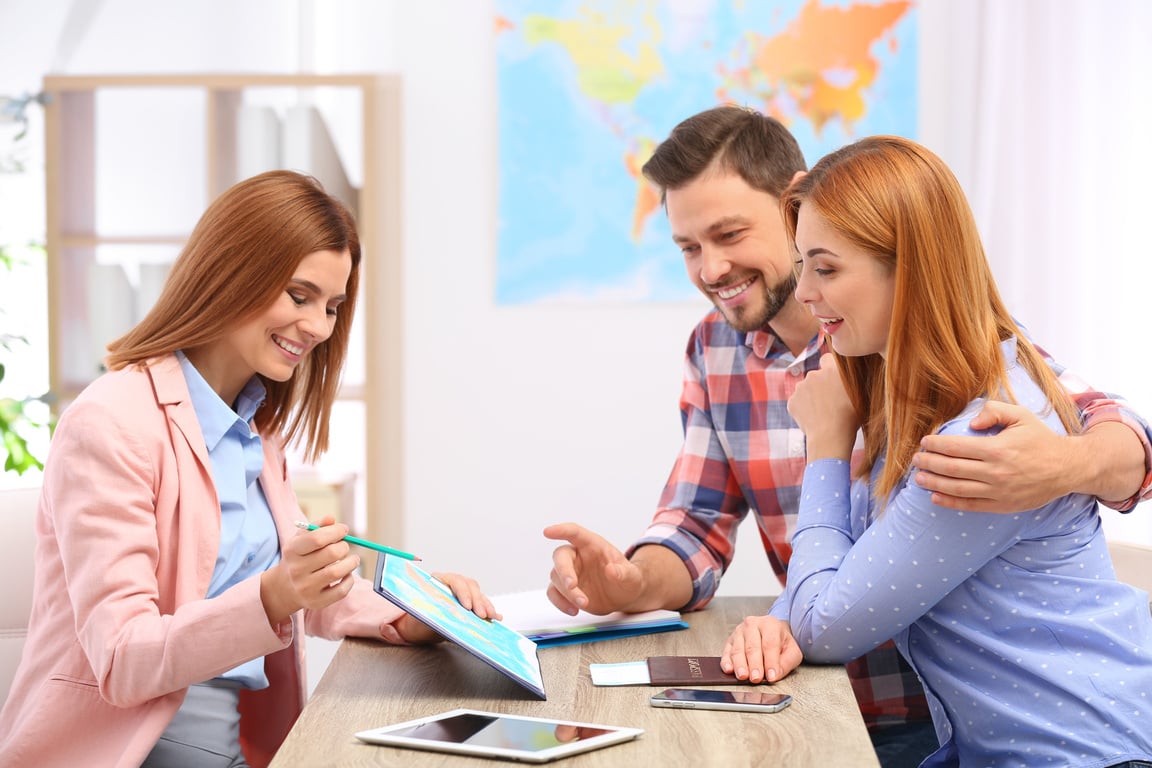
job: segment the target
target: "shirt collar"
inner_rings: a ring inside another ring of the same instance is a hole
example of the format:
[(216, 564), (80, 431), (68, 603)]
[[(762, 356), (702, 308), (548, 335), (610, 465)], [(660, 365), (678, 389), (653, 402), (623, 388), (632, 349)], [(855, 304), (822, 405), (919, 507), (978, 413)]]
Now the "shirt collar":
[[(745, 343), (757, 357), (766, 360), (770, 357), (784, 359), (793, 357), (787, 346), (771, 331), (770, 326), (746, 333)], [(803, 366), (806, 361), (814, 356), (818, 358), (823, 352), (827, 351), (823, 338), (823, 334), (817, 333), (809, 342), (799, 355), (795, 357), (788, 367), (797, 366)]]
[(196, 413), (208, 451), (213, 450), (223, 437), (238, 424), (243, 427), (245, 436), (250, 433), (248, 426), (266, 395), (266, 390), (258, 376), (252, 376), (236, 399), (236, 410), (226, 404), (181, 351), (177, 351), (176, 355), (183, 371), (192, 404)]

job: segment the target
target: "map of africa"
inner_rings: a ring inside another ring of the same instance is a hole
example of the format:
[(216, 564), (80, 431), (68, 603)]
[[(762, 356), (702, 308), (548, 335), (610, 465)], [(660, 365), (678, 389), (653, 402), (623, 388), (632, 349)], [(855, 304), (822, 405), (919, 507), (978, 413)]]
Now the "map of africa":
[(809, 163), (858, 137), (886, 132), (916, 138), (916, 18), (911, 0), (726, 0), (531, 2), (527, 0), (497, 0), (495, 20), (498, 82), (499, 194), (496, 295), (497, 304), (682, 301), (698, 296), (685, 274), (655, 191), (639, 173), (653, 149), (681, 119), (722, 102), (750, 106), (782, 120), (797, 137)]

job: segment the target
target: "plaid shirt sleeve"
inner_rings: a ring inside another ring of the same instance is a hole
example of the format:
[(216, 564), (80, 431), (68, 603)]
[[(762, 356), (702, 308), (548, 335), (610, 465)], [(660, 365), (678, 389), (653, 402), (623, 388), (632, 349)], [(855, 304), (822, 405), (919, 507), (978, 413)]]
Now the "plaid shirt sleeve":
[(687, 347), (680, 407), (685, 440), (660, 499), (657, 512), (647, 532), (628, 553), (643, 545), (658, 544), (671, 548), (684, 561), (693, 581), (693, 595), (684, 610), (700, 609), (710, 601), (732, 559), (738, 527), (750, 512), (754, 515), (771, 567), (783, 583), (805, 459), (803, 435), (787, 412), (787, 401), (806, 368), (818, 365), (820, 352), (815, 342), (798, 360), (772, 344), (774, 337), (764, 331), (749, 335), (733, 330), (718, 312), (712, 312), (695, 329)]
[(1142, 444), (1145, 458), (1145, 476), (1141, 486), (1134, 495), (1121, 502), (1110, 502), (1100, 499), (1100, 503), (1122, 512), (1129, 512), (1140, 502), (1152, 498), (1152, 427), (1120, 396), (1097, 391), (1076, 374), (1052, 359), (1044, 349), (1035, 345), (1081, 411), (1083, 429), (1087, 431), (1096, 425), (1107, 422), (1119, 422), (1131, 428)]
[(693, 595), (683, 610), (695, 610), (707, 604), (714, 595), (722, 575), (731, 562), (738, 527), (750, 509), (730, 468), (727, 456), (712, 420), (709, 397), (699, 344), (692, 343), (686, 356), (680, 407), (684, 436), (682, 447), (660, 499), (657, 512), (645, 535), (628, 551), (629, 557), (640, 545), (657, 544), (671, 548), (685, 563), (693, 580)]

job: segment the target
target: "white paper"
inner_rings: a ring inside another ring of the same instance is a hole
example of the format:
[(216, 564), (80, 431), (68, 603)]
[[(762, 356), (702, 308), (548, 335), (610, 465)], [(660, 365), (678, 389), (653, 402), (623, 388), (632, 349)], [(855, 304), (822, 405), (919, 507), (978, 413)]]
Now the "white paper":
[(589, 664), (590, 673), (593, 684), (599, 686), (644, 685), (651, 683), (646, 660), (630, 662), (599, 664)]
[(596, 615), (581, 611), (574, 616), (563, 613), (548, 600), (546, 590), (542, 589), (493, 596), (492, 600), (504, 623), (522, 633), (529, 634), (603, 627), (614, 627), (663, 620), (675, 621), (680, 619), (679, 611), (657, 610), (639, 613), (616, 612), (604, 615)]

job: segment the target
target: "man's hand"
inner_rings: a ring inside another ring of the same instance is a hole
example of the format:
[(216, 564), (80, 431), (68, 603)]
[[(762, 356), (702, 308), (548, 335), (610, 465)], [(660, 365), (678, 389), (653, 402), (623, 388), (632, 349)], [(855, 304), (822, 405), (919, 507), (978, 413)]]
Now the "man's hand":
[(620, 610), (629, 610), (643, 590), (643, 576), (639, 568), (628, 560), (621, 551), (602, 537), (574, 523), (561, 523), (544, 528), (544, 536), (549, 539), (568, 541), (553, 551), (553, 562), (547, 594), (551, 602), (565, 614), (574, 615), (580, 610), (600, 615)]
[(776, 682), (792, 672), (803, 661), (803, 655), (792, 634), (788, 623), (767, 615), (748, 616), (733, 631), (725, 644), (720, 663), (723, 670), (751, 683)]
[(982, 410), (969, 424), (975, 430), (984, 430), (1002, 424), (1003, 430), (997, 435), (976, 437), (930, 435), (923, 438), (921, 445), (924, 450), (913, 457), (913, 466), (917, 467), (916, 483), (933, 492), (933, 502), (946, 507), (984, 512), (1012, 513), (1034, 509), (1073, 491), (1078, 469), (1076, 464), (1079, 460), (1072, 437), (1057, 434), (1029, 410), (1021, 406), (997, 401), (988, 401)]

